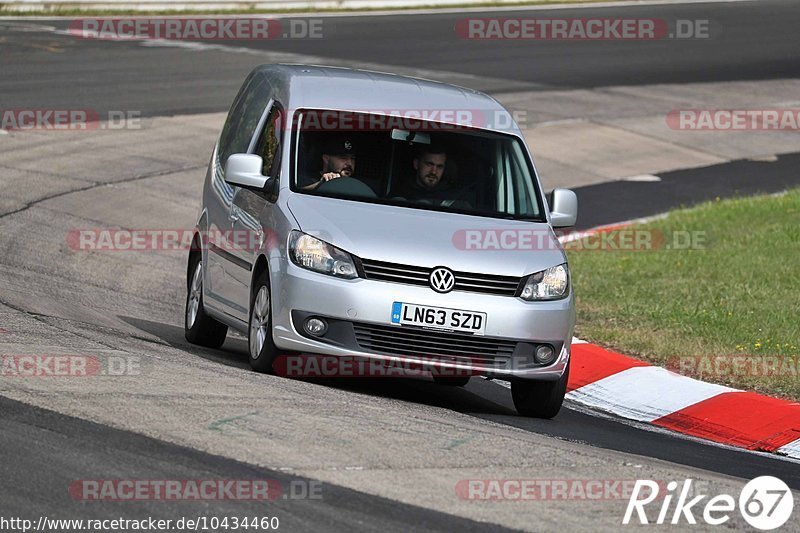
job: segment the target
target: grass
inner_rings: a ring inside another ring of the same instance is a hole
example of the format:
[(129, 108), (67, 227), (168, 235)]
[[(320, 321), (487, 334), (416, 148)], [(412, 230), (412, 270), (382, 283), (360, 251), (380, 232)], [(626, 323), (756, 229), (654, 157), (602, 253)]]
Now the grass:
[(452, 4), (444, 5), (432, 5), (381, 7), (338, 8), (289, 8), (249, 9), (197, 10), (144, 10), (120, 9), (91, 9), (63, 8), (53, 5), (41, 11), (23, 11), (10, 7), (5, 7), (0, 2), (0, 16), (61, 16), (68, 17), (81, 16), (119, 16), (126, 15), (130, 16), (173, 15), (242, 15), (283, 14), (332, 13), (340, 12), (345, 13), (383, 11), (400, 11), (424, 9), (435, 9), (505, 7), (535, 6), (540, 5), (570, 3), (593, 3), (602, 2), (608, 0), (531, 0), (515, 2), (493, 1), (488, 1), (476, 3), (460, 3), (454, 0)]
[(668, 217), (633, 227), (636, 231), (665, 237), (652, 240), (668, 245), (696, 233), (695, 246), (645, 251), (613, 251), (567, 250), (579, 311), (575, 335), (592, 342), (705, 380), (800, 401), (800, 208), (800, 188), (782, 195), (720, 200), (669, 213)]

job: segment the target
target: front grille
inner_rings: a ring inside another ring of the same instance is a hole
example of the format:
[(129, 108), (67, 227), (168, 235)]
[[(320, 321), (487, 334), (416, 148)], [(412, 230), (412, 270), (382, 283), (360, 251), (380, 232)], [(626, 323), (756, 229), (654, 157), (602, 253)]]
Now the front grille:
[(439, 358), (445, 360), (466, 363), (478, 362), (504, 364), (510, 360), (516, 347), (516, 342), (466, 334), (442, 332), (404, 326), (399, 327), (360, 323), (353, 323), (357, 343), (364, 351), (390, 355)]
[[(429, 286), (429, 276), (432, 268), (414, 266), (363, 259), (362, 264), (367, 279), (424, 286)], [(515, 296), (522, 278), (507, 276), (502, 276), (460, 272), (454, 271), (455, 279), (454, 290), (508, 296)]]

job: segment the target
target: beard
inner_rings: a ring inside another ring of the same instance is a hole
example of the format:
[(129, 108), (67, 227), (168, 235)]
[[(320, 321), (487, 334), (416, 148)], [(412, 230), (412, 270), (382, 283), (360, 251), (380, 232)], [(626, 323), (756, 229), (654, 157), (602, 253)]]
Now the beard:
[(438, 185), (440, 180), (438, 176), (434, 174), (431, 174), (424, 176), (422, 180), (423, 184), (431, 188), (432, 188)]

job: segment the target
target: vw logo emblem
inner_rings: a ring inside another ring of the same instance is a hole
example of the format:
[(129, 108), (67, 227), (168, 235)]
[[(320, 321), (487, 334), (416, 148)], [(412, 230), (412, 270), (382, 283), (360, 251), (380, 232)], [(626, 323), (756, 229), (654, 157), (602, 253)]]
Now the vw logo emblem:
[(452, 271), (445, 267), (438, 267), (433, 269), (429, 277), (429, 282), (432, 289), (437, 292), (442, 293), (450, 292), (454, 288), (455, 282), (455, 277)]

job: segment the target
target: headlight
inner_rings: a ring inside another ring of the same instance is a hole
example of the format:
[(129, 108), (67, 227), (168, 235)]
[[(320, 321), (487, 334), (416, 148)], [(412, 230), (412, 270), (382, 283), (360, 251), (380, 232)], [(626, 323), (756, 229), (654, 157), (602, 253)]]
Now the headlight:
[(289, 240), (289, 254), (292, 262), (303, 268), (317, 272), (343, 278), (352, 279), (358, 277), (354, 261), (350, 254), (314, 237), (296, 230), (291, 232)]
[(565, 297), (569, 289), (569, 274), (567, 264), (564, 263), (533, 274), (529, 276), (519, 297), (529, 301), (540, 300), (553, 300)]

